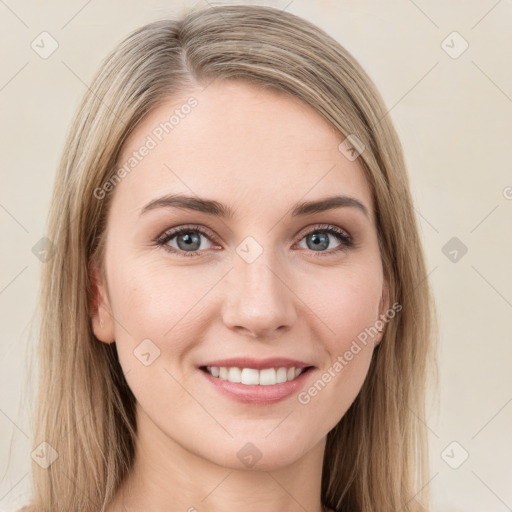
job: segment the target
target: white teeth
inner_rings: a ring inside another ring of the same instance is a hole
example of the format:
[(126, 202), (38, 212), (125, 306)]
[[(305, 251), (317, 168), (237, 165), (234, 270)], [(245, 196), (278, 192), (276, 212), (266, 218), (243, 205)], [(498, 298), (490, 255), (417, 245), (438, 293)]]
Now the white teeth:
[(276, 373), (276, 382), (279, 383), (283, 383), (287, 381), (287, 369), (283, 367), (282, 367), (278, 369)]
[(273, 385), (286, 382), (295, 379), (303, 372), (303, 368), (287, 368), (283, 367), (275, 368), (271, 368), (259, 370), (250, 368), (226, 367), (208, 367), (205, 368), (212, 376), (235, 383), (241, 383), (247, 385)]
[(259, 373), (257, 369), (244, 368), (241, 372), (241, 382), (242, 384), (251, 385), (258, 385), (259, 383)]
[(260, 370), (259, 375), (259, 384), (262, 385), (275, 385), (276, 383), (276, 370), (273, 368), (268, 368), (270, 369), (266, 369)]
[(230, 367), (228, 371), (228, 379), (230, 382), (239, 383), (241, 382), (241, 372), (239, 368), (235, 367)]

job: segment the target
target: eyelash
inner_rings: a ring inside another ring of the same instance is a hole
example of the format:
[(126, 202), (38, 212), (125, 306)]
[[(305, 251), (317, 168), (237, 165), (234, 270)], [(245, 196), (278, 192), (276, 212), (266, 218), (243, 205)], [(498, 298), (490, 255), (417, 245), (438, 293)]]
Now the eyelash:
[[(169, 231), (165, 232), (156, 239), (157, 246), (160, 246), (171, 253), (186, 257), (198, 257), (203, 250), (189, 251), (181, 251), (167, 245), (170, 240), (183, 233), (196, 232), (200, 233), (211, 241), (217, 242), (211, 235), (200, 226), (191, 225), (182, 227)], [(332, 234), (341, 242), (339, 247), (331, 251), (312, 251), (314, 257), (328, 256), (341, 251), (345, 251), (356, 246), (350, 235), (345, 231), (332, 225), (322, 224), (317, 226), (313, 229), (303, 234), (298, 241), (300, 241), (308, 235), (317, 232)]]

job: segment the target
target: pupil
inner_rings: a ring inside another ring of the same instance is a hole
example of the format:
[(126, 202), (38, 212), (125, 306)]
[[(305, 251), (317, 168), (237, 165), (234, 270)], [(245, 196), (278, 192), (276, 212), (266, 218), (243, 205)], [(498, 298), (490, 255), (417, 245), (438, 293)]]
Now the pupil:
[(323, 249), (327, 248), (328, 244), (328, 235), (324, 233), (319, 235), (317, 234), (310, 235), (312, 236), (313, 243), (313, 247), (315, 250), (319, 248), (323, 248)]
[(196, 250), (199, 248), (200, 244), (199, 236), (197, 234), (192, 236), (189, 232), (178, 237), (178, 243), (180, 246), (180, 240), (184, 240), (187, 248), (191, 248), (191, 244), (193, 244), (197, 245), (193, 247), (192, 250)]

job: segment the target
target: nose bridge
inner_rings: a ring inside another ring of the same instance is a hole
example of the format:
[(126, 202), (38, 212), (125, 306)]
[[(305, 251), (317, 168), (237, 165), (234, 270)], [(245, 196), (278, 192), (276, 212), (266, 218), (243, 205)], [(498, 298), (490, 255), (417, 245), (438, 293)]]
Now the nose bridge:
[(232, 271), (227, 279), (229, 283), (224, 308), (224, 321), (230, 328), (244, 328), (252, 332), (254, 336), (270, 335), (274, 331), (285, 326), (291, 326), (297, 317), (294, 302), (294, 296), (286, 284), (287, 279), (275, 253), (272, 249), (265, 248), (253, 238), (247, 237), (237, 248)]

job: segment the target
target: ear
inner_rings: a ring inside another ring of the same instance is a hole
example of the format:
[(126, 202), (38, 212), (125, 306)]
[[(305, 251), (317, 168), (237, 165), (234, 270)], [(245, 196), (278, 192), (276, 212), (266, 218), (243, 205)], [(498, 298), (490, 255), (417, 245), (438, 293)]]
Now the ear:
[(386, 327), (386, 321), (387, 317), (386, 313), (390, 307), (389, 286), (387, 280), (384, 278), (381, 297), (379, 305), (379, 317), (378, 319), (379, 333), (375, 339), (375, 346), (377, 346), (381, 341), (384, 335)]
[(93, 330), (97, 339), (105, 343), (111, 343), (115, 341), (114, 328), (114, 323), (107, 291), (106, 281), (94, 258), (91, 258), (88, 268), (89, 274), (89, 279), (91, 286), (89, 296), (89, 307)]

